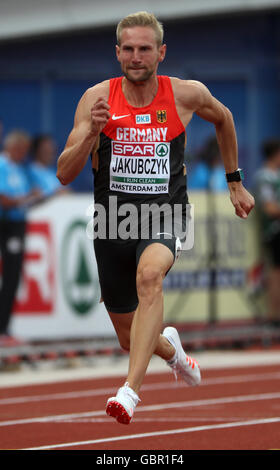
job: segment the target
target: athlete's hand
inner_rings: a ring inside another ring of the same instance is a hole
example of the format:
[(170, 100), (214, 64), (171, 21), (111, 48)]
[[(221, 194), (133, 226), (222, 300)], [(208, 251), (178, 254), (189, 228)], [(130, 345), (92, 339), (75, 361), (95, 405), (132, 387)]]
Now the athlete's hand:
[(96, 136), (100, 134), (103, 129), (106, 125), (109, 119), (110, 119), (110, 115), (109, 111), (110, 107), (108, 103), (104, 98), (100, 97), (94, 104), (91, 109), (91, 130), (92, 134)]
[(230, 198), (232, 203), (235, 208), (235, 212), (238, 217), (245, 219), (253, 208), (255, 204), (254, 198), (244, 187), (241, 182), (233, 182), (228, 184), (230, 192)]

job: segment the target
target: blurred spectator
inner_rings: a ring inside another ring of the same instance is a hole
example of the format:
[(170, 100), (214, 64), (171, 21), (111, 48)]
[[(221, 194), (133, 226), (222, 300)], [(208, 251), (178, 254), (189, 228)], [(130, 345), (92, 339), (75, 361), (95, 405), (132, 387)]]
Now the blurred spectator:
[(220, 152), (216, 137), (210, 137), (207, 141), (205, 146), (198, 157), (198, 161), (190, 171), (188, 174), (188, 189), (195, 190), (207, 190), (213, 192), (225, 191), (228, 190), (223, 163), (221, 159)]
[(53, 165), (54, 165), (56, 157), (56, 145), (53, 139), (50, 135), (44, 134), (35, 137), (32, 142), (31, 151), (32, 162), (28, 166), (28, 172), (31, 184), (34, 188), (38, 188), (42, 193), (44, 198), (52, 196), (59, 193), (68, 191), (60, 183), (56, 176), (56, 170)]
[(30, 146), (30, 138), (24, 131), (13, 131), (4, 139), (4, 149), (0, 156), (0, 247), (2, 262), (2, 278), (0, 294), (0, 345), (10, 345), (17, 344), (17, 340), (9, 335), (9, 326), (15, 298), (20, 279), (23, 264), (26, 218), (26, 214), (28, 207), (40, 199), (40, 194), (36, 191), (32, 191), (24, 168), (23, 161), (29, 150)]
[(261, 233), (265, 256), (268, 258), (270, 267), (268, 275), (268, 321), (274, 325), (280, 326), (280, 139), (275, 139), (264, 142), (262, 148), (264, 159), (264, 164), (256, 173), (254, 180), (256, 207), (259, 217)]

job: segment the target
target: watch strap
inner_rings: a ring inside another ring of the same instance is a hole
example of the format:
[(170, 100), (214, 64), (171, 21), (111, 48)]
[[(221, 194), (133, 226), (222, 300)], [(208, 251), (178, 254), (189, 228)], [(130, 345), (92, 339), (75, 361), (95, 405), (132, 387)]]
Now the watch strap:
[(240, 168), (237, 169), (237, 170), (231, 173), (226, 173), (226, 178), (227, 182), (235, 182), (242, 181), (244, 178), (243, 170)]

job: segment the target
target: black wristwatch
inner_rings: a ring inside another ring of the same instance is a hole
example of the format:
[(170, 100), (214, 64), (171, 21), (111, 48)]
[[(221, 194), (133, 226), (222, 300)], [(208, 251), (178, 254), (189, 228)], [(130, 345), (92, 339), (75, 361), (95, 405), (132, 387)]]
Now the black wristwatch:
[(226, 178), (227, 182), (238, 182), (243, 180), (244, 178), (244, 174), (242, 169), (240, 168), (237, 169), (237, 170), (231, 173), (226, 173)]

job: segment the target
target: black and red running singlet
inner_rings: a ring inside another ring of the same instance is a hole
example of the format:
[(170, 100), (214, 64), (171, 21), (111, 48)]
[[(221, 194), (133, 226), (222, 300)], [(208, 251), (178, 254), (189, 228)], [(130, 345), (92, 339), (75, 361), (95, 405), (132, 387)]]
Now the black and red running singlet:
[(147, 106), (141, 108), (132, 106), (127, 102), (122, 89), (122, 77), (115, 78), (110, 80), (109, 104), (111, 117), (100, 135), (100, 142), (98, 150), (98, 171), (94, 170), (94, 188), (95, 202), (108, 206), (109, 196), (117, 196), (119, 204), (131, 202), (137, 205), (142, 203), (173, 204), (187, 204), (186, 183), (186, 178), (184, 170), (185, 129), (177, 113), (170, 77), (164, 76), (158, 76), (158, 91), (152, 102)]

